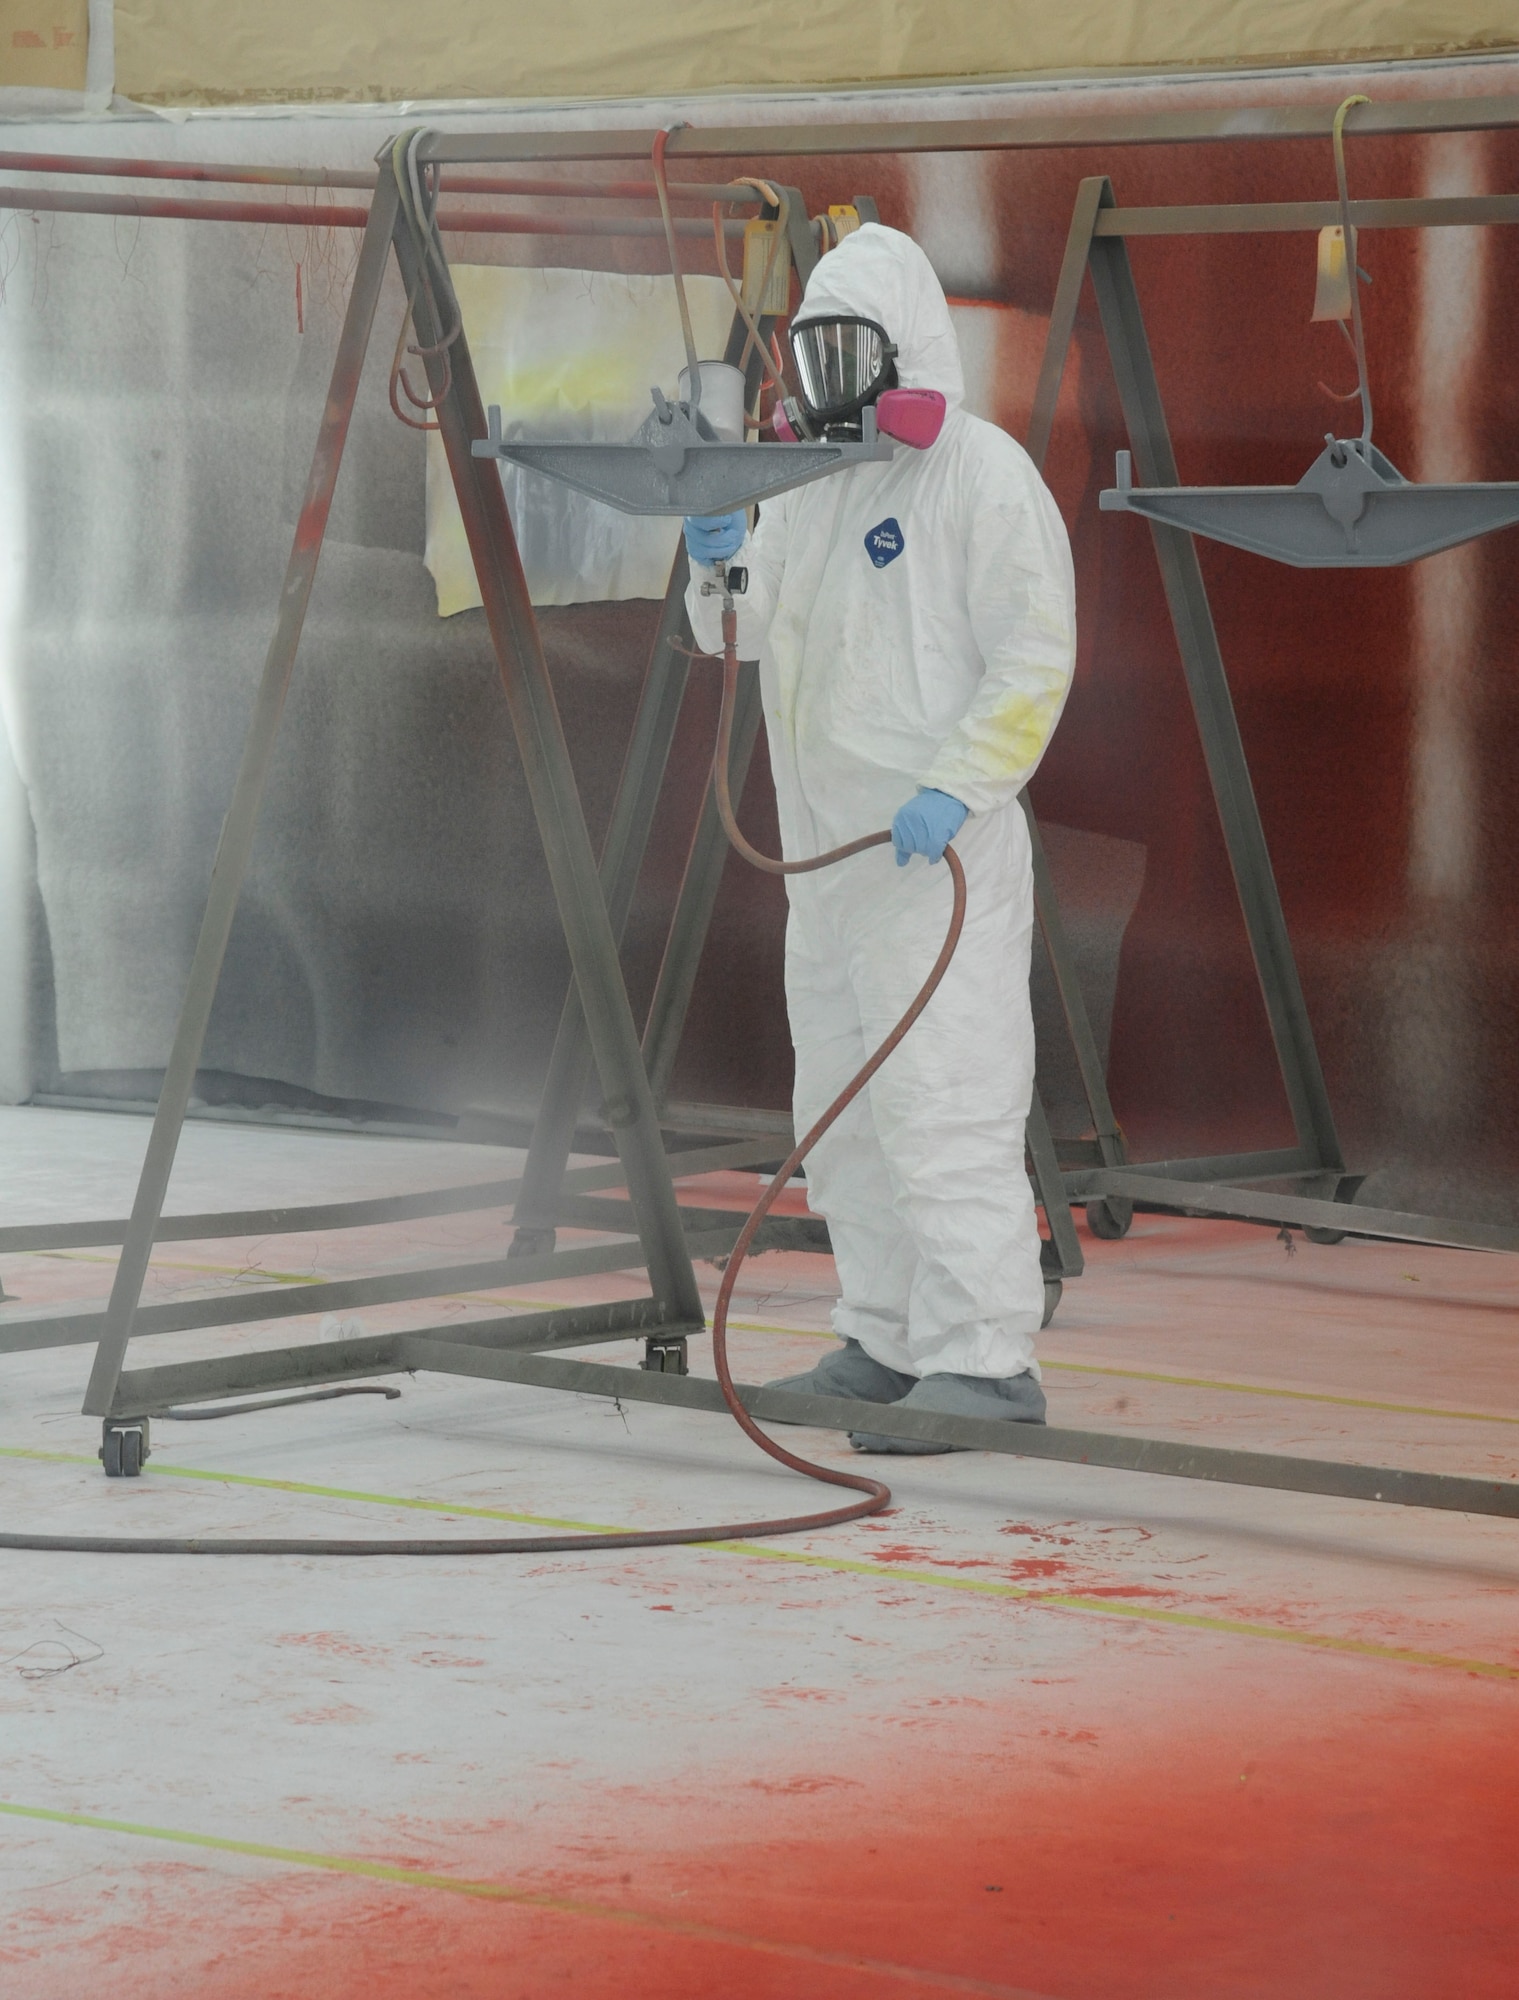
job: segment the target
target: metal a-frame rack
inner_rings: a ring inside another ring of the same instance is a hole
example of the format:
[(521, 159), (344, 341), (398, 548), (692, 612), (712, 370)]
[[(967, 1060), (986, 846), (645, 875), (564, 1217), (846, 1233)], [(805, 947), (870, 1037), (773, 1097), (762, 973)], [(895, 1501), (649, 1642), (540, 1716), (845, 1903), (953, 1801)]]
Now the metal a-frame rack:
[[(647, 1271), (651, 1296), (614, 1304), (508, 1317), (467, 1328), (438, 1328), (437, 1360), (466, 1372), (493, 1347), (522, 1351), (645, 1334), (660, 1362), (705, 1323), (691, 1256), (725, 1251), (737, 1230), (685, 1232), (618, 960), (617, 941), (590, 842), (498, 472), (470, 454), (473, 440), (485, 434), (485, 414), (462, 327), (449, 339), (448, 315), (458, 322), (457, 303), (424, 276), (427, 245), (409, 219), (397, 167), (386, 152), (369, 210), (310, 476), (286, 573), (279, 612), (212, 874), (210, 891), (133, 1208), (97, 1343), (83, 1409), (103, 1420), (106, 1471), (131, 1474), (147, 1451), (146, 1415), (171, 1404), (415, 1367), (419, 1350), (436, 1355), (422, 1331), (128, 1371), (125, 1351), (135, 1331), (160, 1330), (163, 1315), (139, 1315), (139, 1301), (246, 868), (386, 268), (393, 249), (405, 286), (574, 973), (575, 987), (617, 1151), (618, 1168), (580, 1176), (580, 1187), (622, 1183), (629, 1200), (606, 1205), (593, 1226), (636, 1233), (637, 1242), (463, 1267), (308, 1288), (324, 1304), (436, 1296), (441, 1289), (542, 1281), (637, 1265)], [(445, 1213), (513, 1198), (516, 1185), (442, 1192)], [(439, 1210), (414, 1202), (371, 1204), (388, 1219)], [(236, 1305), (239, 1319), (268, 1317), (245, 1293)], [(188, 1323), (203, 1326), (215, 1316), (200, 1308)]]
[[(282, 598), (130, 1220), (0, 1227), (0, 1252), (123, 1244), (108, 1308), (0, 1321), (0, 1353), (96, 1342), (86, 1410), (103, 1418), (107, 1470), (132, 1473), (147, 1453), (147, 1416), (168, 1406), (414, 1367), (406, 1355), (426, 1340), (428, 1361), (461, 1344), (459, 1324), (160, 1369), (123, 1370), (132, 1337), (425, 1299), (446, 1291), (529, 1284), (631, 1268), (648, 1269), (654, 1297), (472, 1323), (467, 1343), (515, 1353), (643, 1336), (646, 1370), (684, 1373), (686, 1337), (704, 1325), (691, 1259), (726, 1255), (743, 1219), (731, 1210), (676, 1206), (671, 1176), (775, 1162), (792, 1142), (779, 1114), (739, 1114), (746, 1135), (665, 1154), (659, 1127), (691, 1129), (676, 1108), (659, 1118), (728, 848), (709, 792), (696, 830), (640, 1058), (617, 956), (690, 673), (686, 554), (678, 548), (598, 872), (594, 865), (498, 478), (468, 451), (486, 426), (463, 332), (431, 368), (444, 438), (576, 975), (564, 1011), (523, 1177), (382, 1199), (163, 1218), (161, 1211), (247, 860), (391, 245), (410, 297), (417, 291), (419, 249), (394, 172), (382, 165), (375, 207), (336, 219), (365, 222), (364, 237)], [(140, 1293), (155, 1242), (366, 1226), (512, 1205), (515, 1231), (508, 1255), (468, 1266), (398, 1272), (142, 1307)], [(1037, 1191), (1050, 1219), (1047, 1284), (1080, 1271), (1081, 1253), (1044, 1115), (1036, 1105), (1029, 1135)], [(602, 1125), (614, 1134), (619, 1163), (567, 1168), (591, 1068), (599, 1070)], [(769, 1218), (754, 1247), (829, 1251), (826, 1225), (809, 1217)], [(730, 765), (740, 792), (759, 726), (757, 673), (746, 668)], [(791, 260), (804, 284), (819, 253), (799, 190), (784, 193)], [(442, 333), (430, 314), (458, 315), (424, 290), (415, 308), (420, 345), (436, 345)], [(555, 1251), (557, 1225), (620, 1235), (621, 1242)], [(148, 213), (203, 215), (210, 204), (144, 203)], [(723, 185), (672, 190), (702, 200), (749, 191)], [(736, 318), (727, 358), (739, 359), (746, 331)], [(594, 1191), (623, 1185), (629, 1199), (595, 1201)], [(99, 198), (55, 197), (70, 206), (95, 207)], [(872, 199), (854, 200), (864, 220), (876, 218)], [(533, 184), (500, 184), (503, 192), (533, 192)], [(463, 176), (464, 192), (495, 189)]]
[[(667, 1158), (659, 1113), (622, 979), (618, 951), (685, 689), (684, 552), (677, 555), (600, 868), (593, 855), (499, 477), (471, 452), (486, 418), (455, 302), (423, 278), (427, 251), (387, 153), (368, 217), (273, 637), (212, 874), (210, 892), (131, 1216), (106, 1310), (6, 1326), (0, 1340), (9, 1350), (96, 1339), (84, 1411), (102, 1418), (106, 1471), (131, 1476), (147, 1456), (150, 1415), (169, 1406), (431, 1365), (498, 1375), (505, 1355), (643, 1336), (647, 1371), (685, 1373), (685, 1339), (706, 1325), (691, 1259), (727, 1254), (742, 1217), (677, 1204), (671, 1173), (763, 1162), (785, 1149), (780, 1129)], [(252, 843), (388, 256), (393, 247), (405, 285), (574, 971), (523, 1180), (304, 1212), (175, 1219), (174, 1234), (330, 1226), (481, 1208), (516, 1199), (512, 1252), (483, 1264), (371, 1277), (142, 1311), (139, 1301), (186, 1112)], [(127, 1371), (124, 1358), (133, 1335), (435, 1296), (445, 1290), (531, 1283), (633, 1267), (647, 1270), (651, 1297)], [(709, 799), (697, 830), (652, 1022), (650, 1051), (656, 1075), (668, 1075), (727, 850)], [(1080, 1269), (1081, 1255), (1044, 1117), (1035, 1113), (1033, 1147), (1052, 1234), (1048, 1283)], [(566, 1171), (582, 1096), (594, 1063), (619, 1166)], [(826, 1226), (808, 1218), (773, 1218), (754, 1247), (828, 1250)], [(759, 723), (757, 676), (750, 670), (735, 739), (734, 786), (746, 773)], [(800, 193), (790, 191), (791, 252), (804, 282), (817, 255)], [(624, 1234), (621, 1244), (558, 1251), (553, 1242), (558, 1224)], [(87, 1225), (10, 1232), (33, 1248), (99, 1238)], [(626, 1200), (593, 1199), (594, 1188), (622, 1184)], [(745, 334), (739, 320), (729, 346), (736, 360)]]
[[(1347, 1172), (1262, 826), (1193, 535), (1155, 519), (1149, 521), (1170, 615), (1296, 1136), (1290, 1148), (1139, 1164), (1128, 1161), (1032, 819), (1040, 916), (1092, 1117), (1095, 1139), (1062, 1149), (1070, 1199), (1085, 1202), (1096, 1234), (1112, 1237), (1126, 1232), (1134, 1204), (1303, 1230), (1315, 1241), (1334, 1242), (1350, 1235), (1496, 1251), (1519, 1251), (1519, 1229), (1352, 1205), (1366, 1175)], [(1145, 487), (1175, 487), (1180, 481), (1128, 252), (1127, 238), (1268, 231), (1315, 231), (1341, 219), (1336, 202), (1121, 208), (1101, 175), (1079, 184), (1031, 418), (1028, 449), (1041, 468), (1048, 450), (1059, 392), (1085, 277), (1090, 275), (1139, 479)], [(1349, 205), (1355, 228), (1519, 222), (1519, 196), (1358, 201)], [(1286, 1183), (1291, 1192), (1232, 1183)]]

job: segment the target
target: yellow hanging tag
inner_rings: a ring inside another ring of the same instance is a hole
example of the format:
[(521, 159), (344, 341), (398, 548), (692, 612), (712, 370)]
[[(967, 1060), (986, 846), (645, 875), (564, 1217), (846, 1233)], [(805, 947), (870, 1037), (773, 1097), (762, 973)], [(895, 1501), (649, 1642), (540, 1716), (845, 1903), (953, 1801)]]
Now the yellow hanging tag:
[[(744, 233), (742, 295), (746, 308), (754, 317), (786, 315), (789, 310), (791, 259), (789, 242), (780, 232), (779, 219), (754, 219), (746, 223)], [(764, 273), (773, 248), (776, 253), (767, 283)]]
[(1345, 249), (1343, 229), (1339, 224), (1321, 228), (1318, 235), (1317, 276), (1312, 322), (1349, 320), (1352, 314), (1351, 283)]
[(861, 219), (858, 210), (851, 204), (829, 205), (827, 213), (831, 223), (834, 246), (841, 242), (844, 237), (857, 231), (861, 226)]

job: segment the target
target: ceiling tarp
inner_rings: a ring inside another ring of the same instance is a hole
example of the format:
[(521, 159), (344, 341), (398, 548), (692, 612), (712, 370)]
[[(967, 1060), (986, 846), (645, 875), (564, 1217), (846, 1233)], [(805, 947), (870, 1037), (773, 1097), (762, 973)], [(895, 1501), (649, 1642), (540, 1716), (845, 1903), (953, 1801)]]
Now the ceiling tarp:
[[(456, 99), (620, 98), (695, 92), (880, 85), (933, 80), (1438, 56), (1519, 47), (1519, 0), (1066, 0), (817, 0), (803, 8), (791, 0), (642, 0), (563, 0), (546, 15), (540, 0), (452, 0), (443, 8), (407, 0), (116, 0), (116, 89), (128, 98), (167, 104)], [(7, 14), (49, 13), (45, 0), (7, 0)], [(59, 18), (77, 10), (53, 0)]]

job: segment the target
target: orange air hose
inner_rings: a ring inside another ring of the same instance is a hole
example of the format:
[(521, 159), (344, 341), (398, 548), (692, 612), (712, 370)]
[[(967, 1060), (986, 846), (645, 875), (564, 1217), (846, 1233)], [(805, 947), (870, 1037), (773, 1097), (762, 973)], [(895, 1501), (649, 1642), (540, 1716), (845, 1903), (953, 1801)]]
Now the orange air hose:
[[(788, 1181), (816, 1143), (871, 1080), (913, 1026), (944, 977), (960, 939), (967, 905), (964, 867), (951, 845), (943, 851), (952, 878), (953, 906), (945, 940), (929, 974), (903, 1016), (874, 1053), (801, 1138), (766, 1187), (730, 1253), (714, 1308), (712, 1338), (716, 1376), (729, 1409), (744, 1433), (767, 1454), (789, 1468), (824, 1483), (856, 1489), (868, 1497), (839, 1509), (795, 1518), (775, 1532), (799, 1532), (831, 1526), (880, 1511), (890, 1503), (890, 1489), (879, 1480), (818, 1464), (786, 1449), (761, 1430), (737, 1396), (727, 1353), (727, 1319), (739, 1271), (759, 1228)], [(723, 615), (723, 695), (712, 778), (719, 815), (732, 846), (752, 865), (765, 872), (784, 876), (818, 871), (874, 847), (891, 844), (891, 831), (883, 829), (810, 858), (789, 862), (766, 855), (753, 847), (737, 823), (729, 788), (730, 745), (738, 681), (737, 612), (725, 588)]]

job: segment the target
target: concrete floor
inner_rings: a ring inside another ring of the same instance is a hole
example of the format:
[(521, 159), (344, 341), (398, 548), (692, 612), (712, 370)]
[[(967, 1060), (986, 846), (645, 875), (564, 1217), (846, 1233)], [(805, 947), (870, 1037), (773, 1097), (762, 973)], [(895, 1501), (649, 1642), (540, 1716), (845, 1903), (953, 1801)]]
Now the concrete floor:
[[(71, 2000), (88, 1991), (225, 2000), (690, 1996), (1042, 1995), (1074, 2000), (1512, 1996), (1519, 1954), (1519, 1525), (967, 1454), (891, 1463), (892, 1513), (809, 1541), (554, 1558), (317, 1560), (0, 1556), (0, 1990), (11, 2000)], [(1123, 1244), (1094, 1243), (1044, 1342), (1052, 1421), (1507, 1477), (1519, 1470), (1519, 1262), (1393, 1246), (1284, 1247), (1266, 1231), (1143, 1216)], [(807, 1506), (813, 1491), (755, 1453), (726, 1419), (435, 1378), (402, 1379), (403, 1394), (158, 1430), (144, 1478), (106, 1483), (80, 1405), (88, 1348), (0, 1360), (0, 1489), (7, 1526), (51, 1531), (402, 1534), (499, 1522), (677, 1523)], [(500, 1177), (514, 1161), (499, 1150), (203, 1124), (188, 1129), (170, 1209), (323, 1199)], [(499, 1214), (321, 1236), (164, 1246), (149, 1285), (154, 1298), (488, 1254), (506, 1239)], [(125, 1212), (147, 1132), (139, 1119), (25, 1109), (0, 1113), (5, 1222)], [(768, 1255), (746, 1271), (733, 1347), (746, 1380), (807, 1364), (826, 1325), (834, 1274), (825, 1259)], [(0, 1259), (8, 1318), (104, 1298), (114, 1252)], [(313, 1321), (154, 1339), (135, 1352), (158, 1359), (316, 1335)], [(630, 1296), (634, 1280), (533, 1288), (532, 1298)], [(366, 1329), (441, 1318), (435, 1303), (358, 1314)], [(752, 1199), (752, 1175), (702, 1182), (702, 1199)], [(444, 1301), (461, 1319), (501, 1309), (497, 1294)], [(799, 1432), (823, 1459), (852, 1459), (841, 1438)]]

